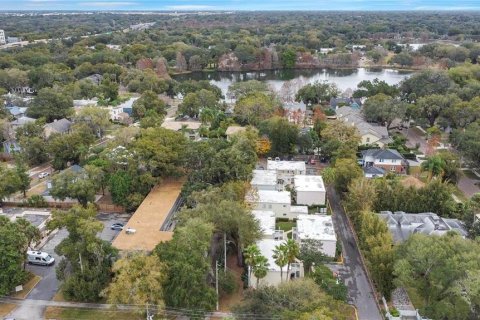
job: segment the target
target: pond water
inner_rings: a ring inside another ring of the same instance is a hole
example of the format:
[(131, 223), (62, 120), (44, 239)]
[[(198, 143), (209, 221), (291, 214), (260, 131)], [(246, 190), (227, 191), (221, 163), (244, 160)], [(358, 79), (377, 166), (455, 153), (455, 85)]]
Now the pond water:
[(265, 81), (279, 93), (284, 87), (285, 82), (289, 82), (291, 89), (297, 90), (301, 87), (306, 84), (325, 80), (336, 84), (341, 91), (349, 89), (355, 90), (358, 83), (364, 80), (373, 80), (376, 78), (383, 80), (389, 84), (396, 84), (412, 74), (412, 72), (389, 69), (376, 69), (358, 68), (354, 69), (317, 69), (313, 70), (309, 69), (278, 70), (243, 72), (197, 72), (173, 76), (175, 80), (181, 81), (190, 79), (195, 80), (208, 80), (213, 84), (220, 88), (225, 96), (229, 87), (233, 82), (253, 80)]

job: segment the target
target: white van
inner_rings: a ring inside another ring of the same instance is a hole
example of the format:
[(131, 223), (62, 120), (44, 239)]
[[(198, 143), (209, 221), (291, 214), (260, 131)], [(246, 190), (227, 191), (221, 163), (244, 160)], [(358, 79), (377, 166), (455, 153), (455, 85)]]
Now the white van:
[(34, 264), (47, 266), (52, 265), (55, 261), (55, 259), (47, 253), (46, 252), (36, 251), (27, 251), (27, 260), (29, 264)]

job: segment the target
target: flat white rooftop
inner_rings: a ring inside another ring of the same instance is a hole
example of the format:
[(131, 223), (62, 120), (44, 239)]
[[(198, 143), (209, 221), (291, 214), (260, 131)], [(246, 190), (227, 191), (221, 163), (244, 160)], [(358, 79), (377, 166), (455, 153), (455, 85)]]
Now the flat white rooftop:
[(336, 236), (333, 225), (332, 218), (330, 215), (311, 215), (299, 214), (297, 220), (297, 227), (298, 237), (302, 240), (307, 239), (311, 239), (327, 241), (336, 241)]
[(291, 204), (291, 197), (290, 192), (286, 191), (264, 190), (252, 190), (246, 197), (247, 201), (255, 203), (270, 203), (287, 204)]
[(305, 172), (306, 171), (306, 167), (304, 162), (302, 161), (278, 161), (271, 160), (267, 161), (267, 169), (270, 170), (291, 171), (301, 171)]
[(275, 222), (276, 224), (275, 216), (275, 212), (271, 211), (252, 210), (252, 214), (259, 222), (260, 227), (264, 236), (271, 236), (274, 234), (275, 230)]
[(298, 191), (308, 191), (325, 192), (325, 186), (323, 181), (322, 176), (316, 175), (295, 175), (294, 177), (294, 181), (295, 189)]
[(251, 185), (253, 186), (260, 185), (269, 185), (273, 186), (277, 185), (277, 176), (276, 171), (270, 170), (253, 170), (253, 177), (251, 181)]
[[(256, 243), (262, 255), (267, 258), (269, 265), (268, 270), (275, 271), (280, 271), (280, 267), (275, 263), (275, 259), (273, 257), (273, 252), (276, 246), (281, 244), (285, 242), (281, 240), (267, 239), (263, 239), (256, 242)], [(286, 267), (283, 268), (286, 269)]]

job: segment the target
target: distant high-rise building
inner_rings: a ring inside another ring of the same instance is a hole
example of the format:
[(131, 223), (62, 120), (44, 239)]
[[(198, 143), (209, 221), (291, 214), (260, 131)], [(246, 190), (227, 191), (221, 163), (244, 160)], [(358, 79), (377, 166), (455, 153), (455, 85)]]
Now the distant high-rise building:
[(5, 34), (4, 30), (1, 30), (0, 28), (0, 45), (2, 45), (6, 44)]

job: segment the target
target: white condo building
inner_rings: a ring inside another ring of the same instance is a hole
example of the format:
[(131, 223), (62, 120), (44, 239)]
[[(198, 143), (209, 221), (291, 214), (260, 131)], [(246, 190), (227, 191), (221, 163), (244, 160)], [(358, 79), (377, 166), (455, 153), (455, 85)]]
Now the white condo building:
[(0, 30), (0, 45), (2, 45), (6, 44), (6, 41), (5, 34), (4, 30)]
[(326, 255), (330, 257), (335, 257), (336, 245), (337, 240), (333, 225), (332, 216), (330, 215), (307, 215), (303, 214), (298, 216), (296, 230), (294, 230), (294, 238), (298, 240), (300, 243), (304, 240), (308, 239), (312, 239), (321, 241), (322, 245), (321, 251)]
[(323, 180), (321, 176), (307, 175), (295, 175), (294, 180), (294, 186), (296, 193), (296, 203), (300, 205), (306, 205), (310, 206), (315, 205), (326, 205), (326, 191), (325, 186)]
[(267, 170), (272, 170), (276, 171), (277, 175), (277, 179), (281, 185), (292, 185), (294, 182), (294, 175), (306, 175), (306, 164), (302, 161), (281, 161), (267, 160)]

